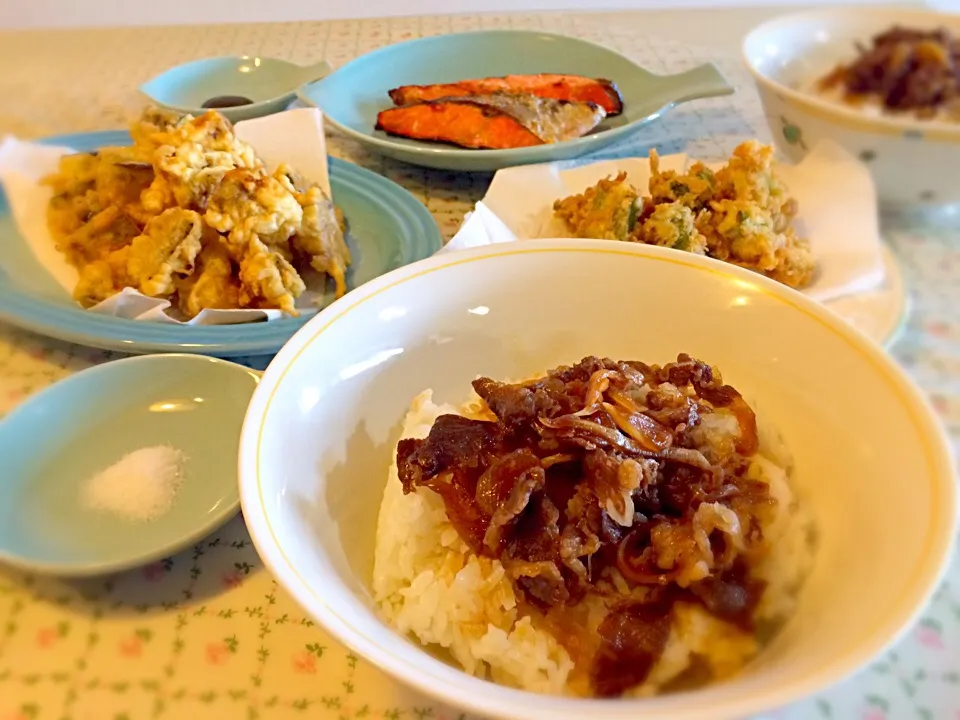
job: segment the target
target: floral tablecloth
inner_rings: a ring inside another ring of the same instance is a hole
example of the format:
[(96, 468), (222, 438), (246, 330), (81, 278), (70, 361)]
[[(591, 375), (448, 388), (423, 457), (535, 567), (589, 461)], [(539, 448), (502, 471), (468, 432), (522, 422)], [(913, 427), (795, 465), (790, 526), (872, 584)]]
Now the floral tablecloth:
[[(72, 582), (37, 578), (0, 569), (0, 720), (138, 720), (142, 718), (203, 717), (266, 720), (302, 717), (458, 720), (466, 716), (403, 688), (341, 646), (301, 613), (260, 564), (240, 517), (181, 555), (113, 578)], [(702, 16), (676, 16), (673, 25), (643, 13), (474, 16), (264, 25), (43, 32), (0, 35), (0, 131), (26, 136), (121, 127), (141, 106), (135, 87), (161, 69), (198, 56), (247, 53), (277, 56), (304, 63), (324, 58), (336, 65), (383, 44), (419, 36), (484, 27), (540, 28), (606, 43), (655, 71), (675, 71), (712, 58), (740, 89), (736, 96), (687, 105), (605, 153), (605, 157), (641, 153), (654, 145), (663, 153), (681, 151), (707, 159), (724, 157), (738, 140), (748, 136), (770, 137), (756, 95), (731, 49), (751, 16), (740, 13), (738, 26), (716, 12)], [(955, 560), (943, 585), (919, 622), (893, 650), (855, 677), (822, 695), (766, 716), (794, 720), (822, 718), (960, 720), (960, 561)], [(884, 233), (902, 265), (914, 300), (911, 320), (892, 352), (929, 394), (956, 442), (960, 440), (960, 231), (887, 218)], [(0, 416), (30, 394), (63, 377), (117, 355), (56, 342), (0, 324)], [(403, 166), (366, 153), (348, 140), (332, 136), (331, 152), (375, 170), (407, 187), (429, 207), (447, 240), (490, 181), (488, 175), (462, 175)], [(717, 41), (694, 47), (684, 42), (685, 33), (710, 40), (712, 27)], [(270, 358), (250, 358), (249, 364), (263, 368)]]

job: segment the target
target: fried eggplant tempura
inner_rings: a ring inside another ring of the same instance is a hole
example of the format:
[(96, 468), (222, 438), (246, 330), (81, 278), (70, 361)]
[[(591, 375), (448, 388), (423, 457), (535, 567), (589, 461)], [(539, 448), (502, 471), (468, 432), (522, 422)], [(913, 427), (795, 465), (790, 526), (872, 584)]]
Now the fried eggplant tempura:
[(212, 238), (204, 237), (203, 246), (196, 259), (196, 269), (191, 275), (177, 280), (177, 292), (180, 310), (188, 317), (193, 317), (206, 309), (227, 309), (240, 307), (240, 284), (234, 264), (224, 244), (219, 241), (219, 236), (213, 231)]
[(263, 165), (250, 145), (237, 138), (228, 120), (218, 113), (208, 112), (202, 116), (181, 122), (152, 136), (149, 140), (157, 146), (153, 153), (156, 176), (149, 190), (144, 197), (144, 204), (149, 210), (158, 211), (176, 205), (184, 208), (202, 209), (211, 193), (215, 191), (227, 173), (238, 168), (263, 173)]
[(305, 258), (314, 270), (328, 275), (334, 280), (338, 296), (346, 291), (345, 271), (352, 259), (345, 241), (341, 217), (336, 211), (331, 200), (325, 196), (319, 187), (313, 187), (303, 193), (298, 193), (296, 197), (303, 210), (303, 219), (300, 229), (291, 237), (291, 244), (294, 250)]
[(149, 296), (166, 298), (188, 319), (207, 309), (273, 308), (297, 315), (296, 301), (306, 289), (300, 271), (309, 271), (331, 279), (337, 298), (346, 292), (346, 271), (351, 262), (342, 215), (323, 191), (285, 164), (271, 173), (249, 144), (237, 137), (230, 122), (215, 111), (196, 117), (150, 108), (130, 127), (134, 145), (63, 156), (55, 173), (41, 181), (53, 191), (47, 210), (48, 225), (58, 247), (79, 273), (74, 299), (87, 308), (130, 286)]
[(235, 256), (242, 255), (255, 236), (270, 245), (283, 245), (302, 226), (303, 212), (295, 196), (275, 177), (255, 173), (248, 170), (237, 169), (227, 173), (211, 196), (204, 217), (205, 222), (222, 234)]
[(791, 222), (798, 212), (798, 205), (775, 172), (772, 148), (755, 141), (748, 141), (738, 146), (727, 164), (715, 172), (701, 163), (695, 163), (685, 172), (661, 171), (656, 151), (650, 153), (649, 197), (645, 197), (627, 181), (626, 173), (603, 179), (580, 194), (558, 200), (554, 205), (554, 216), (564, 222), (573, 237), (623, 240), (663, 246), (709, 256), (753, 270), (795, 288), (803, 288), (813, 280), (816, 264), (807, 242), (797, 237)]
[(78, 281), (73, 294), (75, 300), (83, 307), (91, 307), (116, 294), (131, 284), (127, 268), (130, 251), (130, 246), (125, 246), (106, 255), (103, 259), (99, 259), (84, 265), (80, 271)]
[(203, 229), (199, 213), (172, 207), (147, 223), (142, 234), (133, 240), (127, 265), (129, 275), (137, 289), (147, 296), (162, 297), (171, 295), (175, 289), (174, 278), (188, 276), (193, 272), (196, 258), (200, 251)]
[(113, 252), (129, 245), (140, 232), (139, 227), (133, 219), (117, 206), (108, 206), (89, 217), (89, 221), (65, 239), (59, 246), (61, 250), (72, 263), (77, 266), (104, 258)]
[(296, 314), (294, 302), (305, 290), (305, 285), (293, 266), (277, 250), (272, 250), (258, 238), (253, 237), (249, 242), (241, 261), (240, 282), (240, 307), (269, 308), (278, 308), (292, 314)]

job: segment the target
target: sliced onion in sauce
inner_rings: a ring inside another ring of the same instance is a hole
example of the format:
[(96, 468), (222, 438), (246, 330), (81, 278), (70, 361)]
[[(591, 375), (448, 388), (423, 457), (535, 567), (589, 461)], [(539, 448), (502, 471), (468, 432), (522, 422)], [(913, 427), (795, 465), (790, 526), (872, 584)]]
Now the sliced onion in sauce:
[(541, 459), (541, 464), (545, 469), (555, 465), (573, 461), (578, 459), (576, 456), (564, 453), (556, 453), (547, 456)]
[(729, 408), (737, 420), (740, 428), (740, 436), (736, 444), (737, 450), (740, 454), (747, 456), (755, 454), (759, 447), (759, 439), (755, 413), (742, 397), (738, 396), (730, 405)]
[(611, 379), (619, 377), (619, 373), (612, 370), (601, 370), (593, 373), (589, 379), (584, 401), (584, 407), (578, 411), (571, 414), (576, 417), (584, 417), (592, 415), (600, 410), (603, 395), (609, 388)]
[(641, 445), (644, 449), (654, 452), (662, 451), (670, 447), (673, 441), (673, 435), (669, 430), (651, 418), (639, 412), (628, 413), (620, 408), (605, 402), (602, 406), (621, 430)]
[(645, 547), (638, 555), (631, 555), (631, 545), (638, 543), (640, 533), (649, 533), (649, 528), (641, 526), (631, 531), (622, 539), (617, 548), (617, 568), (625, 579), (636, 584), (647, 585), (666, 585), (673, 581), (676, 576), (676, 571), (664, 572), (650, 565), (645, 556), (649, 546)]
[(640, 405), (631, 397), (627, 393), (615, 388), (610, 388), (607, 392), (608, 397), (618, 406), (629, 412), (645, 412), (646, 408)]
[(608, 427), (570, 414), (554, 418), (539, 417), (539, 421), (544, 427), (554, 430), (579, 432), (578, 437), (593, 438), (602, 443), (628, 453), (639, 455), (644, 453), (643, 449), (634, 441), (617, 429)]
[(676, 447), (671, 447), (664, 450), (654, 457), (665, 460), (669, 460), (681, 463), (709, 471), (713, 471), (714, 467), (704, 455), (699, 450)]

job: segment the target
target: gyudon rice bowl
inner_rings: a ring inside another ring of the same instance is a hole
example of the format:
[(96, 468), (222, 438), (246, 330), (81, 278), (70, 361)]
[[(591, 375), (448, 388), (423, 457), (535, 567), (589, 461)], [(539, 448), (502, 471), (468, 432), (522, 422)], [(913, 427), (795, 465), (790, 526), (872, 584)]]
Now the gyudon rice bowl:
[[(824, 690), (872, 661), (911, 626), (940, 581), (956, 531), (955, 469), (942, 428), (922, 394), (888, 355), (812, 300), (754, 272), (688, 253), (636, 243), (565, 239), (483, 247), (439, 255), (365, 284), (317, 315), (283, 348), (261, 378), (246, 417), (238, 464), (244, 520), (268, 571), (319, 627), (399, 682), (379, 686), (370, 708), (397, 707), (412, 717), (423, 695), (401, 699), (400, 683), (473, 717), (507, 720), (731, 720), (759, 715)], [(723, 370), (723, 375), (684, 358), (666, 369), (591, 360), (550, 380), (537, 374), (590, 355), (665, 364), (683, 350)], [(594, 672), (604, 622), (622, 608), (624, 638), (603, 661), (624, 674)], [(436, 453), (445, 422), (472, 429)], [(716, 510), (698, 544), (692, 523), (700, 506)], [(812, 563), (805, 514), (815, 520), (816, 554)], [(463, 499), (463, 513), (448, 513), (444, 498)], [(471, 466), (469, 440), (484, 440)], [(782, 434), (792, 464), (769, 424)]]
[(738, 672), (787, 618), (813, 557), (811, 523), (790, 486), (791, 458), (777, 436), (763, 426), (746, 400), (707, 363), (682, 355), (664, 367), (590, 357), (527, 382), (514, 385), (483, 377), (473, 381), (474, 396), (460, 407), (435, 405), (428, 389), (415, 398), (406, 418), (381, 505), (376, 538), (373, 590), (381, 611), (394, 628), (448, 654), (467, 672), (502, 684), (542, 693), (590, 697), (644, 696), (697, 685)]

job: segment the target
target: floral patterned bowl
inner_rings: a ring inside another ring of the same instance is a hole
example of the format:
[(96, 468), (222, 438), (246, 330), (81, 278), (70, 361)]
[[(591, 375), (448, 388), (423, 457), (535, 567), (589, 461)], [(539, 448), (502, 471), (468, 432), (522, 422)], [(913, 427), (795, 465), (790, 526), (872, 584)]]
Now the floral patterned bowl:
[[(756, 715), (820, 691), (863, 666), (908, 629), (940, 580), (955, 532), (957, 511), (954, 471), (944, 432), (920, 391), (881, 349), (818, 303), (774, 281), (715, 260), (660, 247), (595, 240), (532, 240), (439, 254), (371, 281), (320, 312), (287, 343), (264, 373), (245, 417), (239, 460), (240, 493), (244, 517), (259, 554), (275, 578), (307, 612), (347, 646), (406, 683), (482, 717), (527, 720), (694, 720), (728, 720)], [(722, 367), (724, 378), (754, 400), (764, 418), (780, 431), (795, 460), (794, 484), (816, 518), (819, 540), (814, 567), (787, 626), (740, 675), (699, 690), (640, 700), (583, 700), (521, 692), (467, 675), (388, 627), (373, 604), (372, 561), (378, 515), (402, 420), (414, 396), (431, 387), (437, 402), (463, 402), (476, 375), (518, 379), (594, 353), (663, 363), (685, 350)], [(625, 308), (640, 309), (624, 323)], [(656, 311), (666, 297), (671, 311)]]
[(758, 26), (745, 37), (742, 50), (745, 62), (755, 80), (772, 133), (781, 149), (796, 162), (821, 139), (832, 139), (860, 158), (870, 168), (882, 204), (889, 206), (945, 205), (960, 202), (960, 183), (956, 183), (956, 169), (960, 164), (960, 122), (880, 114), (876, 109), (853, 107), (817, 94), (815, 83), (840, 62), (850, 62), (856, 54), (855, 42), (869, 43), (871, 37), (896, 25), (922, 29), (943, 27), (960, 34), (960, 15), (908, 9), (851, 7), (809, 11), (783, 16)]

